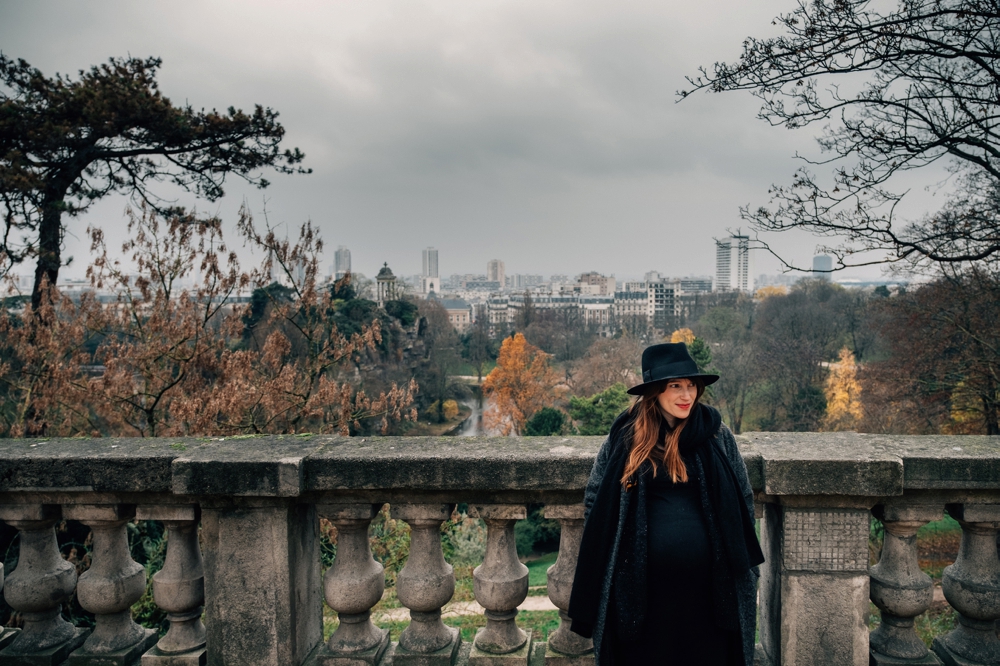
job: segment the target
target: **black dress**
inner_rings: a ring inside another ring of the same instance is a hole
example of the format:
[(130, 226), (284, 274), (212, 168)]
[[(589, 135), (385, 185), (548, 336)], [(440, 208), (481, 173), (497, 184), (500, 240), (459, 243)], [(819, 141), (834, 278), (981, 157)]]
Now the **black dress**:
[(700, 500), (699, 479), (695, 478), (696, 464), (685, 460), (689, 480), (685, 483), (673, 483), (668, 473), (661, 467), (655, 478), (648, 478), (647, 493), (648, 552), (647, 557), (647, 605), (641, 638), (635, 642), (615, 641), (615, 664), (727, 666), (735, 661), (733, 652), (735, 636), (718, 628), (713, 620), (712, 591), (712, 552), (708, 528)]

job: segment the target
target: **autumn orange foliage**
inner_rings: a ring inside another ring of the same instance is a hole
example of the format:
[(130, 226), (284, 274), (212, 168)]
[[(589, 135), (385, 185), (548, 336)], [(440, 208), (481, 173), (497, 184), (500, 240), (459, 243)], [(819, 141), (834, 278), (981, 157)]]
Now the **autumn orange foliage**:
[[(76, 303), (50, 288), (37, 313), (28, 306), (20, 316), (0, 308), (0, 436), (152, 436), (319, 432), (347, 433), (363, 419), (381, 419), (384, 430), (391, 419), (415, 418), (411, 405), (416, 386), (396, 387), (369, 397), (356, 381), (356, 363), (382, 340), (377, 320), (350, 337), (340, 334), (329, 316), (335, 306), (331, 292), (317, 284), (318, 257), (323, 245), (310, 223), (303, 225), (297, 242), (279, 241), (270, 227), (259, 233), (245, 208), (237, 226), (245, 242), (269, 257), (258, 269), (244, 272), (223, 241), (220, 220), (177, 216), (164, 220), (148, 210), (129, 214), (128, 236), (121, 249), (135, 277), (109, 251), (102, 231), (90, 228), (94, 260), (87, 272), (93, 286), (117, 294), (109, 304), (86, 292)], [(286, 276), (280, 298), (271, 295), (266, 314), (253, 331), (263, 339), (261, 345), (245, 335), (249, 305), (234, 303), (236, 295), (271, 284), (273, 273)]]
[(484, 425), (487, 430), (496, 431), (505, 435), (521, 433), (524, 426), (534, 413), (543, 407), (551, 405), (555, 398), (553, 388), (558, 380), (558, 375), (549, 365), (550, 355), (527, 342), (523, 334), (517, 333), (503, 341), (494, 370), (485, 379), (482, 386), (483, 394), (491, 403), (484, 415)]

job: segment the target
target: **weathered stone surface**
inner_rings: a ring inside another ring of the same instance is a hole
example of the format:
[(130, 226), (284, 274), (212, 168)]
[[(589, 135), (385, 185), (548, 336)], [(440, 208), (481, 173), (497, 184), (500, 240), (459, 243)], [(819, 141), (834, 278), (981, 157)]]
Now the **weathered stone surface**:
[(428, 652), (424, 651), (418, 652), (408, 650), (401, 644), (396, 644), (392, 657), (392, 663), (396, 666), (454, 666), (462, 644), (458, 629), (453, 627), (446, 627), (451, 639), (441, 648), (435, 651)]
[[(320, 505), (319, 514), (330, 520), (338, 529), (337, 554), (333, 564), (327, 571), (324, 578), (324, 591), (327, 604), (338, 613), (339, 626), (327, 642), (328, 654), (333, 656), (321, 663), (328, 664), (356, 663), (360, 658), (377, 660), (389, 642), (388, 631), (377, 627), (371, 621), (371, 609), (381, 597), (385, 586), (383, 566), (373, 559), (367, 529), (380, 507), (372, 504)], [(338, 657), (349, 661), (335, 661)]]
[(759, 621), (760, 649), (757, 651), (767, 659), (766, 663), (778, 663), (781, 647), (781, 588), (782, 572), (780, 555), (782, 515), (784, 508), (780, 505), (768, 503), (763, 506), (763, 515), (760, 522), (760, 541), (765, 560), (760, 567), (761, 576), (758, 587), (759, 607)]
[(173, 440), (144, 438), (111, 438), (85, 439), (58, 439), (0, 440), (0, 492), (42, 491), (48, 489), (107, 492), (169, 492), (171, 479), (170, 463), (178, 452), (170, 447)]
[(867, 575), (801, 573), (789, 572), (781, 578), (781, 628), (780, 663), (801, 666), (866, 666), (870, 663), (867, 625), (869, 583)]
[[(0, 441), (0, 505), (15, 505), (24, 521), (32, 510), (62, 504), (86, 520), (108, 519), (109, 506), (148, 503), (163, 507), (176, 520), (187, 520), (197, 504), (208, 508), (203, 521), (207, 564), (217, 583), (207, 594), (219, 607), (207, 609), (209, 663), (298, 664), (320, 640), (319, 562), (314, 504), (440, 504), (462, 501), (478, 506), (542, 501), (550, 506), (578, 504), (602, 437), (496, 438), (355, 438), (303, 436), (199, 439), (9, 440)], [(840, 641), (831, 652), (854, 664), (854, 648), (868, 640), (864, 627), (844, 623), (856, 610), (853, 597), (842, 596), (865, 572), (866, 508), (883, 503), (886, 520), (914, 521), (914, 501), (932, 514), (945, 504), (960, 503), (964, 522), (979, 524), (1000, 523), (1000, 442), (999, 438), (882, 436), (847, 433), (754, 433), (738, 438), (762, 517), (762, 540), (766, 556), (761, 587), (761, 638), (764, 653), (777, 663), (837, 663), (805, 659), (811, 645), (821, 653), (835, 634)], [(489, 610), (492, 626), (517, 629), (510, 612), (499, 607)], [(557, 569), (549, 588), (557, 597), (569, 578)], [(974, 605), (991, 604), (991, 595), (970, 587)], [(494, 512), (493, 521), (513, 521), (518, 517)], [(481, 584), (505, 587), (511, 580), (484, 580)], [(387, 648), (381, 658), (391, 661), (394, 648)], [(266, 598), (268, 605), (247, 601)], [(166, 514), (148, 517), (170, 521)]]
[(5, 599), (10, 606), (21, 613), (25, 629), (3, 650), (6, 655), (38, 655), (44, 661), (56, 656), (62, 658), (81, 643), (85, 636), (62, 618), (60, 612), (62, 603), (68, 600), (77, 585), (77, 575), (74, 566), (62, 558), (59, 552), (53, 526), (61, 516), (58, 505), (2, 505), (0, 509), (0, 518), (20, 531), (20, 553), (18, 565), (5, 580)]
[(153, 575), (154, 600), (158, 607), (165, 611), (170, 625), (168, 632), (157, 644), (155, 651), (161, 658), (152, 661), (166, 666), (169, 662), (164, 660), (164, 656), (183, 656), (192, 664), (198, 652), (204, 660), (204, 647), (206, 640), (206, 629), (201, 619), (204, 602), (204, 566), (198, 539), (199, 507), (192, 505), (141, 507), (137, 512), (137, 517), (148, 520), (161, 519), (168, 532), (167, 553), (162, 569)]
[[(382, 500), (393, 500), (402, 489), (404, 497), (437, 492), (468, 497), (514, 496), (537, 497), (539, 493), (582, 492), (603, 437), (525, 437), (521, 438), (387, 437), (346, 438), (333, 435), (289, 435), (217, 438), (132, 438), (21, 440), (0, 440), (0, 493), (48, 492), (171, 493), (179, 495), (298, 496), (304, 493), (380, 494)], [(753, 489), (775, 495), (840, 495), (893, 497), (907, 490), (995, 489), (1000, 475), (1000, 449), (995, 438), (972, 436), (890, 436), (849, 433), (751, 433), (737, 437)]]
[(68, 662), (71, 666), (130, 666), (157, 641), (157, 631), (141, 627), (131, 619), (130, 607), (143, 596), (146, 585), (146, 573), (144, 567), (133, 560), (129, 551), (125, 524), (134, 517), (135, 506), (129, 505), (79, 505), (65, 508), (64, 514), (67, 518), (81, 520), (92, 530), (93, 544), (91, 567), (80, 577), (77, 587), (77, 598), (83, 608), (95, 614), (96, 620), (94, 630), (81, 647), (70, 655)]
[[(476, 633), (472, 659), (478, 659), (477, 654), (503, 655), (520, 654), (530, 642), (531, 634), (520, 629), (516, 624), (517, 608), (527, 596), (529, 571), (517, 558), (514, 531), (516, 521), (526, 517), (525, 505), (486, 505), (476, 505), (473, 512), (487, 524), (487, 544), (483, 563), (473, 570), (474, 592), (477, 602), (485, 608), (486, 626)], [(474, 663), (482, 665), (500, 663), (480, 660)]]
[(204, 666), (207, 662), (207, 649), (203, 647), (199, 649), (179, 654), (170, 654), (161, 652), (155, 645), (141, 657), (141, 666)]
[(524, 631), (525, 639), (522, 645), (516, 650), (500, 654), (483, 650), (478, 647), (481, 636), (488, 628), (482, 628), (477, 631), (476, 637), (473, 642), (468, 661), (469, 666), (528, 666), (530, 657), (534, 656), (532, 652), (535, 645), (532, 640), (533, 630)]
[(761, 455), (763, 468), (763, 490), (770, 495), (893, 496), (903, 493), (903, 462), (896, 452), (890, 452), (855, 433), (753, 433), (745, 436), (755, 453)]
[(324, 579), (325, 596), (329, 606), (340, 614), (357, 615), (367, 613), (380, 599), (384, 590), (384, 570), (382, 565), (373, 559), (368, 538), (368, 529), (371, 521), (378, 511), (378, 507), (371, 505), (351, 505), (341, 509), (331, 509), (325, 506), (319, 507), (320, 515), (332, 521), (338, 530), (337, 555), (332, 566), (328, 569)]
[(547, 590), (550, 600), (559, 609), (560, 623), (558, 628), (548, 636), (548, 647), (546, 653), (546, 663), (550, 666), (577, 666), (580, 662), (579, 657), (593, 653), (593, 641), (571, 631), (568, 610), (581, 541), (584, 522), (584, 505), (553, 505), (545, 507), (545, 517), (551, 519), (559, 519), (561, 527), (561, 535), (557, 560), (547, 571)]
[(11, 645), (0, 651), (0, 666), (57, 666), (65, 663), (68, 656), (82, 644), (91, 633), (91, 629), (75, 628), (69, 639), (57, 645), (41, 649), (28, 653), (18, 651), (15, 646)]
[(948, 512), (960, 522), (963, 531), (959, 553), (955, 563), (943, 569), (942, 588), (947, 601), (959, 612), (959, 621), (951, 632), (934, 640), (933, 648), (945, 663), (960, 663), (960, 659), (979, 664), (1000, 664), (1000, 642), (995, 629), (996, 620), (1000, 618), (1000, 561), (997, 550), (997, 534), (1000, 527), (1000, 506), (959, 506), (949, 506)]
[(265, 438), (233, 439), (214, 441), (210, 446), (198, 447), (172, 461), (172, 489), (175, 494), (277, 497), (297, 497), (303, 488), (303, 462), (308, 456), (321, 450), (323, 441), (340, 438), (324, 436), (273, 436)]
[(66, 666), (136, 666), (140, 661), (143, 653), (155, 645), (157, 638), (157, 631), (150, 629), (144, 629), (142, 638), (137, 642), (121, 649), (96, 653), (86, 650), (86, 644), (72, 653), (65, 662)]
[(545, 644), (544, 661), (545, 666), (593, 666), (596, 661), (591, 649), (590, 653), (575, 655), (569, 655), (553, 650), (550, 642)]
[(445, 490), (457, 495), (470, 491), (539, 491), (553, 489), (578, 489), (582, 493), (603, 437), (526, 437), (522, 438), (387, 437), (383, 438), (354, 438), (328, 442), (305, 462), (305, 490), (324, 491), (346, 489), (396, 489)]
[(881, 624), (870, 636), (871, 659), (876, 664), (888, 664), (895, 660), (909, 660), (918, 663), (938, 663), (914, 630), (914, 618), (927, 610), (932, 602), (933, 585), (930, 577), (919, 568), (916, 538), (918, 530), (927, 520), (892, 520), (901, 517), (920, 517), (918, 508), (890, 506), (888, 511), (882, 508), (876, 512), (882, 519), (885, 527), (884, 541), (879, 562), (870, 569), (870, 598), (880, 610)]
[(317, 533), (318, 523), (314, 507), (276, 499), (265, 502), (261, 500), (202, 506), (202, 541), (204, 548), (207, 641), (210, 666), (299, 664), (321, 639), (322, 600), (320, 594), (320, 558)]
[(879, 653), (873, 652), (870, 660), (870, 666), (942, 666), (940, 659), (932, 652), (928, 651), (923, 657), (915, 659), (905, 659), (887, 656)]
[(388, 631), (383, 631), (377, 643), (366, 649), (348, 653), (331, 650), (328, 644), (321, 644), (306, 660), (303, 666), (385, 666), (392, 661), (390, 652), (392, 647), (389, 640)]
[(399, 645), (402, 649), (396, 657), (398, 662), (423, 666), (442, 663), (440, 659), (415, 659), (413, 655), (449, 653), (449, 659), (455, 655), (460, 640), (456, 631), (444, 626), (441, 620), (441, 608), (454, 594), (455, 580), (452, 566), (445, 562), (441, 546), (440, 527), (455, 508), (455, 504), (398, 504), (391, 507), (392, 515), (407, 522), (411, 529), (411, 536), (409, 556), (397, 579), (397, 595), (401, 604), (410, 610), (411, 623), (399, 636)]
[(860, 436), (879, 446), (884, 446), (886, 451), (894, 453), (902, 459), (905, 467), (905, 488), (909, 490), (928, 489), (996, 489), (1000, 473), (1000, 442), (997, 437), (979, 436), (901, 436), (866, 435)]
[(869, 512), (851, 508), (817, 509), (766, 504), (761, 527), (761, 538), (765, 559), (760, 587), (762, 652), (774, 663), (802, 666), (862, 666), (868, 663), (869, 653), (867, 622), (869, 590), (867, 543)]

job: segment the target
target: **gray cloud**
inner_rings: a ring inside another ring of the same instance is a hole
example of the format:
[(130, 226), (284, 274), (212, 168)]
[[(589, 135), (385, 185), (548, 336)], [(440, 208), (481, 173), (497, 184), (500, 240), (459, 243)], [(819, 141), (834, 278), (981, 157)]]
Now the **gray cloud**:
[[(714, 257), (712, 239), (738, 224), (738, 205), (765, 203), (768, 184), (786, 181), (797, 164), (790, 158), (796, 150), (815, 151), (811, 134), (774, 129), (755, 119), (756, 103), (750, 95), (698, 96), (676, 105), (675, 92), (699, 65), (737, 57), (744, 36), (768, 32), (774, 15), (791, 7), (788, 0), (711, 0), (699, 3), (528, 2), (230, 3), (0, 2), (0, 41), (6, 54), (23, 57), (46, 72), (71, 72), (122, 54), (162, 56), (161, 88), (172, 100), (207, 107), (266, 105), (280, 110), (290, 145), (303, 148), (314, 175), (276, 178), (265, 194), (231, 182), (225, 201), (197, 205), (232, 219), (243, 198), (259, 213), (266, 194), (271, 220), (294, 227), (309, 217), (320, 226), (328, 245), (349, 245), (356, 268), (370, 275), (385, 260), (400, 274), (418, 272), (422, 246), (439, 247), (442, 272), (482, 272), (491, 257), (506, 260), (508, 272), (574, 273), (590, 269), (631, 277), (652, 269), (672, 274), (712, 273)], [(72, 228), (79, 237), (87, 222), (117, 228), (124, 200), (102, 202)], [(776, 244), (806, 262), (817, 239), (794, 235)], [(71, 250), (82, 260), (86, 247), (70, 239)], [(776, 264), (760, 257), (757, 269), (772, 272)]]

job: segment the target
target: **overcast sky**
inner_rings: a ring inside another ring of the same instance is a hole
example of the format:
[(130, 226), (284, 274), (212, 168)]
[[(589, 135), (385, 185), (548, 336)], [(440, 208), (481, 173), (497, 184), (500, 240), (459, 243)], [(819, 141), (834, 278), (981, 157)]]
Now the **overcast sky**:
[[(599, 2), (581, 0), (278, 2), (67, 2), (0, 0), (0, 50), (51, 73), (71, 73), (114, 56), (161, 56), (160, 89), (175, 102), (208, 108), (268, 106), (280, 111), (288, 147), (301, 147), (314, 174), (298, 176), (267, 175), (273, 185), (262, 192), (233, 179), (223, 200), (196, 204), (232, 223), (244, 199), (258, 216), (266, 205), (271, 222), (295, 228), (308, 218), (318, 225), (327, 244), (326, 269), (338, 244), (351, 248), (354, 269), (372, 277), (384, 260), (398, 274), (420, 273), (422, 247), (438, 247), (441, 274), (484, 273), (487, 260), (502, 258), (509, 273), (573, 274), (593, 270), (627, 279), (653, 269), (670, 276), (714, 273), (714, 239), (739, 226), (738, 206), (766, 204), (769, 184), (789, 182), (797, 151), (816, 156), (815, 128), (791, 132), (756, 119), (757, 102), (749, 93), (700, 94), (677, 105), (675, 93), (699, 66), (737, 58), (744, 37), (773, 34), (772, 18), (794, 6), (794, 0), (734, 0)], [(69, 223), (68, 252), (77, 258), (66, 276), (82, 276), (86, 261), (85, 226), (94, 223), (113, 232), (121, 228), (125, 199), (114, 197)], [(803, 234), (768, 239), (789, 258), (808, 265), (818, 240)], [(777, 273), (777, 261), (757, 255), (755, 273)], [(852, 275), (878, 275), (877, 268)]]

